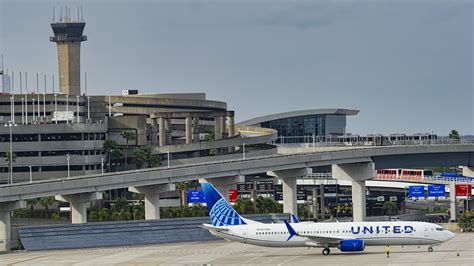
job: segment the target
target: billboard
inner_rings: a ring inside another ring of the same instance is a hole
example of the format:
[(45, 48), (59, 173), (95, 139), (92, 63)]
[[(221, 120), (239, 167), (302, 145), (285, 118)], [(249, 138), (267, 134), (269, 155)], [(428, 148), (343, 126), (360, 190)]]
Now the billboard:
[(456, 184), (455, 187), (456, 192), (456, 196), (467, 197), (471, 196), (472, 194), (472, 186), (469, 184)]
[(424, 197), (424, 186), (409, 186), (409, 198), (422, 197)]
[(199, 203), (205, 203), (204, 195), (202, 190), (189, 190), (188, 193), (188, 204)]
[(429, 185), (428, 188), (428, 197), (444, 197), (446, 196), (445, 189), (445, 185)]

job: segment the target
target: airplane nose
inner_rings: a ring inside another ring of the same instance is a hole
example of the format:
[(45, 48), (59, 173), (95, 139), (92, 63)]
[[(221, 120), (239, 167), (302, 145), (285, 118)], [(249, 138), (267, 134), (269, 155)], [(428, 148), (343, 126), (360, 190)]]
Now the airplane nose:
[(447, 231), (447, 239), (449, 240), (455, 237), (455, 233), (451, 232), (452, 231)]

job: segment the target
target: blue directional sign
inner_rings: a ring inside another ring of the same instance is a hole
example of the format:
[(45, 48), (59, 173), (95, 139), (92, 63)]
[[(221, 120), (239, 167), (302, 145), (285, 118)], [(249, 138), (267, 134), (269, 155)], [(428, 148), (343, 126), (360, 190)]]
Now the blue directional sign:
[(424, 186), (409, 186), (409, 196), (410, 198), (419, 197), (424, 197)]
[(428, 188), (428, 197), (442, 197), (446, 196), (445, 191), (445, 185), (429, 185)]
[(189, 190), (188, 193), (188, 203), (205, 203), (204, 195), (202, 190)]

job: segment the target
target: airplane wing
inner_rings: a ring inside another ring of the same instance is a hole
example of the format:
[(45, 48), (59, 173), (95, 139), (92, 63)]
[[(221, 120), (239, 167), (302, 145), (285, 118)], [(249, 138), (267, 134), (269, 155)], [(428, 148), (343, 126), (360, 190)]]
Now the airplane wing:
[(203, 224), (199, 227), (209, 230), (213, 230), (219, 232), (223, 232), (228, 231), (230, 230), (226, 227), (218, 227), (208, 224)]
[(323, 236), (318, 236), (303, 234), (296, 234), (296, 235), (301, 237), (305, 237), (316, 243), (338, 244), (341, 240), (345, 240), (346, 238), (329, 237)]

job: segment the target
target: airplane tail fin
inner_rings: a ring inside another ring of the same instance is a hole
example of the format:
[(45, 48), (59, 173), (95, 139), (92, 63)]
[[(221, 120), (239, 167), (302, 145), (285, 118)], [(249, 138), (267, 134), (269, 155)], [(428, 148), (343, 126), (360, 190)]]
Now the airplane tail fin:
[(245, 219), (240, 216), (232, 207), (226, 200), (215, 188), (212, 184), (208, 183), (201, 183), (202, 188), (209, 213), (210, 219), (213, 226), (227, 226), (242, 225), (250, 223), (258, 223), (251, 220)]

